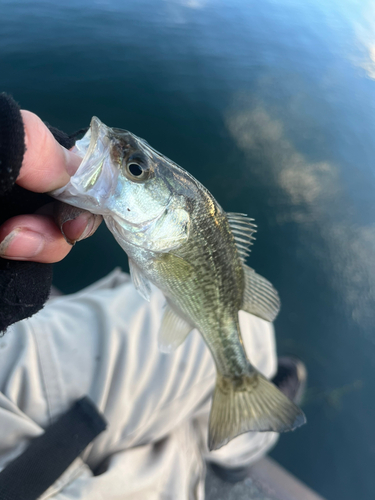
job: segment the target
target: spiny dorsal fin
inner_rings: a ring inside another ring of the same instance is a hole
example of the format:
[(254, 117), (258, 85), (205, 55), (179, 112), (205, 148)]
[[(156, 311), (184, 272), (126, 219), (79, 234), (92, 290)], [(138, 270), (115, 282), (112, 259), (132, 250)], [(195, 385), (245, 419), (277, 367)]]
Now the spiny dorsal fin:
[(149, 280), (144, 276), (138, 266), (134, 263), (132, 259), (129, 258), (129, 267), (132, 280), (135, 287), (138, 292), (145, 300), (150, 301), (151, 292), (151, 288)]
[(179, 316), (171, 307), (167, 301), (158, 335), (159, 350), (164, 353), (171, 353), (182, 343), (193, 328), (190, 324)]
[(254, 235), (257, 226), (254, 223), (254, 219), (248, 218), (246, 214), (236, 213), (227, 213), (228, 221), (241, 259), (244, 263), (250, 252), (250, 247), (255, 239)]
[(245, 276), (245, 287), (241, 309), (247, 312), (270, 322), (274, 321), (280, 309), (280, 300), (277, 292), (269, 281), (262, 277), (249, 267), (243, 263), (243, 267)]

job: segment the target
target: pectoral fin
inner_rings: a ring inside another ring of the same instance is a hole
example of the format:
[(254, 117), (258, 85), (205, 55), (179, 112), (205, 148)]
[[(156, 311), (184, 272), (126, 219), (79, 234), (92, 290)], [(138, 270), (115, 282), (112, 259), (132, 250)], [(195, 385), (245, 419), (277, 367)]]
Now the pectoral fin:
[(129, 267), (132, 280), (135, 287), (138, 292), (145, 300), (150, 301), (151, 292), (151, 288), (149, 280), (144, 276), (138, 266), (134, 263), (132, 259), (129, 258)]
[(167, 302), (158, 335), (158, 342), (160, 351), (164, 353), (171, 353), (184, 341), (189, 333), (194, 327), (187, 322), (174, 312), (170, 305)]
[(274, 321), (280, 309), (280, 300), (277, 292), (269, 281), (258, 274), (252, 269), (246, 265), (243, 266), (245, 277), (245, 287), (241, 309), (247, 312), (270, 322)]

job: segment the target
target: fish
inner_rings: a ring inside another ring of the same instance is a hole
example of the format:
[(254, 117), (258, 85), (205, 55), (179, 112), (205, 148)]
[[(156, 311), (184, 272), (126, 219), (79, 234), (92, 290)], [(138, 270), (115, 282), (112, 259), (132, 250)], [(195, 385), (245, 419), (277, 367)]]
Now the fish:
[(304, 413), (252, 365), (246, 354), (242, 341), (238, 314), (240, 309), (272, 323), (280, 309), (279, 296), (272, 284), (246, 264), (256, 229), (254, 220), (241, 213), (226, 213), (208, 190), (188, 172), (154, 149), (143, 139), (126, 130), (109, 127), (93, 116), (88, 133), (77, 142), (73, 151), (82, 157), (82, 163), (67, 185), (50, 193), (53, 197), (65, 203), (101, 216), (119, 244), (128, 255), (130, 272), (135, 287), (146, 300), (150, 299), (151, 283), (162, 291), (167, 300), (158, 335), (159, 349), (166, 353), (173, 352), (194, 328), (199, 331), (210, 351), (216, 366), (216, 381), (209, 418), (208, 445), (209, 450), (219, 449), (240, 434), (251, 431), (266, 431), (283, 432), (293, 430), (306, 422)]

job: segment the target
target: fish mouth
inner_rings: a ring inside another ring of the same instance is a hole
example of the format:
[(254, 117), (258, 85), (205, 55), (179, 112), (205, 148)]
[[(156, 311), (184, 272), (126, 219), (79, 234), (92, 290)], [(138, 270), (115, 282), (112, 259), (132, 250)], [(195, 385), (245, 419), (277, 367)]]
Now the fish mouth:
[(111, 129), (94, 116), (91, 121), (89, 130), (81, 140), (76, 142), (73, 152), (74, 152), (83, 158), (78, 170), (70, 180), (72, 190), (85, 197), (79, 201), (86, 206), (80, 208), (84, 208), (96, 213), (97, 211), (104, 215), (106, 202), (115, 191), (119, 171), (117, 165), (112, 162), (110, 156), (110, 149), (111, 145), (110, 134)]
[(73, 152), (82, 157), (82, 163), (76, 172), (82, 171), (82, 164), (86, 163), (94, 152), (98, 142), (99, 137), (104, 143), (106, 137), (108, 137), (110, 129), (95, 116), (93, 116), (91, 120), (89, 129), (83, 137), (75, 143), (74, 147), (72, 150)]
[(85, 158), (84, 156), (83, 161), (85, 161), (87, 157), (91, 156), (94, 152), (97, 145), (99, 139), (101, 139), (103, 143), (107, 137), (108, 138), (109, 127), (108, 127), (103, 123), (95, 116), (93, 116), (90, 123), (90, 127), (88, 132), (90, 140), (89, 145), (86, 151)]

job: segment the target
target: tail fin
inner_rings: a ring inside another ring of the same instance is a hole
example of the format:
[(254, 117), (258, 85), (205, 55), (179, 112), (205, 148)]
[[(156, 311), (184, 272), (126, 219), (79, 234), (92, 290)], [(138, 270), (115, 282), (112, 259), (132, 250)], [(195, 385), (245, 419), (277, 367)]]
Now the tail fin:
[(268, 431), (283, 432), (293, 430), (307, 422), (304, 413), (273, 384), (265, 379), (260, 373), (254, 372), (239, 379), (233, 379), (217, 374), (217, 380), (211, 409), (209, 427), (209, 449), (214, 450), (221, 447), (240, 434), (250, 431)]

